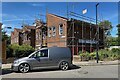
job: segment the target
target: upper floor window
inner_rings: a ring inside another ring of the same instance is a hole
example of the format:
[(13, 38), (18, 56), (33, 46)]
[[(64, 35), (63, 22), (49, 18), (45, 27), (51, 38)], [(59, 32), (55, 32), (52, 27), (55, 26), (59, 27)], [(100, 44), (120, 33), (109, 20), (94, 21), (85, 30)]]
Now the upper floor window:
[(51, 37), (51, 27), (49, 27), (48, 30), (48, 37)]
[(39, 38), (39, 32), (37, 32), (36, 35), (36, 40), (40, 39)]
[(52, 27), (52, 32), (53, 32), (52, 36), (56, 36), (56, 28), (54, 27)]
[(59, 35), (63, 35), (63, 24), (60, 24), (59, 27)]

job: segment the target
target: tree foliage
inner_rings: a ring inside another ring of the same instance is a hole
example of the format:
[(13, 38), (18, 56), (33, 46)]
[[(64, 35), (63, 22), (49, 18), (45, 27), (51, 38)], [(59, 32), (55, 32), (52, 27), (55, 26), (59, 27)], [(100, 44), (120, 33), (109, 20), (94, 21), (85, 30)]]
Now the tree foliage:
[(107, 39), (109, 46), (118, 46), (118, 41), (117, 43), (118, 38), (116, 37), (110, 37), (112, 36), (108, 37)]
[(118, 29), (118, 44), (120, 47), (120, 24), (117, 25)]
[(104, 30), (105, 41), (104, 39), (105, 43), (105, 47), (109, 47), (110, 45), (108, 37), (109, 38), (111, 34), (112, 33), (110, 33), (112, 29), (112, 23), (110, 21), (106, 20), (103, 21), (98, 24), (100, 28), (101, 26)]

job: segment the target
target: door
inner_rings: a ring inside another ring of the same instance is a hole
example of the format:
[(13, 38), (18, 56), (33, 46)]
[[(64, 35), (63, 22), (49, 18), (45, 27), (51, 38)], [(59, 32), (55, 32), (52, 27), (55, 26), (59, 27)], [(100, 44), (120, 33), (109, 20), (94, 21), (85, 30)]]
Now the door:
[(32, 66), (35, 70), (36, 69), (42, 67), (48, 67), (49, 65), (49, 58), (48, 49), (46, 49), (38, 51), (29, 58), (29, 62)]
[(45, 50), (41, 50), (40, 53), (40, 67), (46, 67), (50, 66), (49, 60), (49, 56), (48, 49), (43, 49)]
[(28, 62), (29, 60), (29, 63), (33, 69), (39, 68), (40, 66), (40, 54), (39, 56), (40, 52), (41, 51), (37, 51), (32, 55), (30, 56)]

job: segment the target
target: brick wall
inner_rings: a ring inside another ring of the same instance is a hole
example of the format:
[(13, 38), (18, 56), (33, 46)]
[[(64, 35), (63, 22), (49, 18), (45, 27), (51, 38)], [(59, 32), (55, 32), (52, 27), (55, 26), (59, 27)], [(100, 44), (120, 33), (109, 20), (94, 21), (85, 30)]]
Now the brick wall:
[(6, 40), (5, 40), (3, 41), (2, 42), (2, 63), (6, 63)]
[(22, 31), (21, 29), (14, 28), (14, 30), (15, 31), (11, 32), (11, 44), (16, 44), (21, 45), (22, 43), (22, 38), (21, 40), (20, 35)]
[(35, 30), (35, 26), (25, 26), (23, 29), (22, 35), (23, 34), (22, 36), (23, 42), (21, 43), (26, 44), (32, 46), (34, 49), (35, 47), (35, 37), (36, 39)]
[[(47, 21), (48, 35), (50, 32), (51, 36), (52, 37), (47, 36), (47, 43), (48, 47), (57, 46), (66, 47), (67, 45), (66, 46), (67, 34), (67, 20), (58, 16), (51, 14), (47, 14)], [(63, 34), (61, 35), (59, 35), (59, 25), (62, 24), (63, 24)], [(55, 27), (56, 33), (55, 37), (54, 35), (53, 37), (52, 27)], [(51, 28), (51, 30), (48, 29)]]

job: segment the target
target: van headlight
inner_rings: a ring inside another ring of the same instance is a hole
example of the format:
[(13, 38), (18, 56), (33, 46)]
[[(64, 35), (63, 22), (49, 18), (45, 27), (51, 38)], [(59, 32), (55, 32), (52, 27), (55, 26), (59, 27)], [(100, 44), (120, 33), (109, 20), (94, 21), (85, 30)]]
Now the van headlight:
[(14, 64), (18, 64), (19, 62), (19, 60), (15, 61), (14, 60)]

